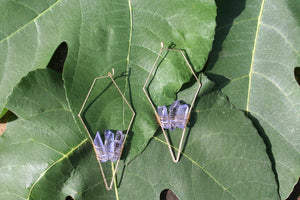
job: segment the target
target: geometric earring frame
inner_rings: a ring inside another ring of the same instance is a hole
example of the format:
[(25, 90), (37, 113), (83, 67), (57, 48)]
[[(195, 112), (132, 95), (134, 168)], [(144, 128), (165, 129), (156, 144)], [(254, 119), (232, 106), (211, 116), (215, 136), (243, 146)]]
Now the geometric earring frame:
[[(159, 53), (151, 69), (143, 87), (143, 90), (155, 113), (155, 115), (159, 124), (161, 128), (170, 152), (173, 162), (177, 163), (180, 159), (181, 151), (186, 130), (186, 126), (188, 121), (197, 96), (202, 86), (198, 78), (192, 68), (184, 53), (181, 49), (174, 49), (164, 48), (164, 45), (162, 41), (161, 43), (161, 48)], [(189, 109), (187, 120), (186, 120), (184, 129), (183, 129), (177, 153), (177, 155), (175, 158), (175, 153), (173, 152), (172, 147), (167, 136), (166, 132), (163, 127), (163, 123), (162, 123), (155, 107), (148, 93), (147, 88), (149, 85), (148, 83), (152, 74), (153, 74), (154, 69), (158, 68), (158, 67), (157, 63), (161, 55), (164, 50), (167, 51), (176, 51), (180, 52), (183, 57), (189, 68), (196, 80), (199, 85), (194, 96)]]
[(98, 156), (96, 156), (97, 160), (98, 161), (102, 176), (104, 181), (105, 187), (107, 190), (111, 190), (113, 185), (113, 182), (115, 178), (119, 163), (124, 147), (126, 140), (128, 134), (135, 116), (135, 113), (131, 106), (128, 102), (124, 96), (116, 83), (113, 78), (114, 74), (114, 70), (112, 67), (112, 73), (108, 72), (108, 75), (106, 76), (96, 77), (93, 82), (84, 101), (80, 110), (78, 114), (78, 116), (86, 131), (87, 132), (92, 143), (95, 154), (97, 155), (97, 153), (93, 140), (90, 133), (81, 116), (81, 114), (85, 105), (92, 90), (96, 81), (103, 78), (110, 78), (116, 88), (130, 109), (133, 114), (132, 116), (122, 143), (120, 150), (120, 154), (115, 167), (110, 184), (108, 184), (103, 170), (102, 165), (99, 159), (98, 160)]

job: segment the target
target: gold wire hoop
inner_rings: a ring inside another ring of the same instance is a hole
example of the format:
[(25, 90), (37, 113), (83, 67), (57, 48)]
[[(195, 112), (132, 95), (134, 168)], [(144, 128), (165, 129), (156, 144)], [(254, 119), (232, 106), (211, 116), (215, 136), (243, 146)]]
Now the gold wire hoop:
[(202, 85), (201, 84), (198, 78), (194, 72), (189, 62), (181, 49), (174, 49), (164, 48), (164, 45), (162, 41), (161, 43), (161, 48), (159, 53), (150, 71), (145, 83), (143, 87), (143, 90), (155, 113), (155, 115), (158, 121), (163, 133), (168, 146), (168, 148), (172, 157), (173, 162), (177, 163), (179, 161), (182, 147), (184, 137), (186, 130), (186, 125), (183, 130), (176, 158), (175, 155), (175, 154), (172, 150), (172, 148), (168, 138), (166, 132), (163, 127), (159, 117), (156, 109), (148, 93), (146, 88), (147, 88), (149, 80), (152, 74), (161, 55), (163, 50), (170, 51), (176, 51), (180, 52), (187, 64), (192, 73), (196, 80), (199, 85), (199, 87), (198, 87), (195, 95), (191, 103), (191, 105), (189, 109), (188, 118), (188, 120), (195, 102), (197, 96), (199, 92)]
[(106, 189), (109, 190), (111, 190), (114, 182), (116, 173), (119, 163), (121, 157), (128, 133), (131, 127), (133, 120), (135, 116), (135, 112), (132, 108), (119, 88), (113, 78), (114, 74), (114, 68), (112, 68), (112, 73), (108, 72), (108, 75), (104, 76), (96, 77), (93, 82), (84, 101), (80, 110), (78, 114), (78, 116), (85, 129), (88, 134), (93, 146), (94, 151), (96, 154), (96, 149), (94, 144), (93, 139), (81, 116), (81, 114), (86, 103), (91, 92), (93, 88), (95, 83), (98, 79), (107, 78), (109, 77), (126, 103), (132, 112), (133, 114), (130, 122), (127, 129), (120, 151), (120, 155), (118, 159), (115, 167), (113, 171), (112, 179), (109, 185), (109, 187), (101, 164), (101, 163), (97, 156), (96, 157), (100, 167), (101, 173), (102, 174)]

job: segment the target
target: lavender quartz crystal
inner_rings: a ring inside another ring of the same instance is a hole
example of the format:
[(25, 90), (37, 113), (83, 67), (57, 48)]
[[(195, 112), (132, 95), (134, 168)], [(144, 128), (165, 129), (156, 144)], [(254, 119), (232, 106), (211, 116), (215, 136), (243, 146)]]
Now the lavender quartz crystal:
[(104, 135), (105, 141), (103, 145), (103, 143), (100, 135), (99, 132), (97, 132), (94, 140), (94, 144), (96, 152), (97, 159), (101, 161), (99, 162), (105, 162), (109, 160), (114, 161), (118, 160), (119, 156), (120, 158), (122, 144), (123, 144), (124, 135), (123, 135), (122, 131), (117, 131), (116, 136), (115, 138), (113, 132), (109, 130), (105, 130)]
[(179, 101), (177, 100), (172, 103), (172, 104), (169, 108), (169, 114), (167, 111), (167, 107), (164, 105), (160, 107), (157, 108), (157, 111), (161, 125), (164, 129), (176, 130), (176, 127), (183, 129), (184, 129), (187, 123), (189, 112), (189, 108), (187, 104), (185, 104), (181, 105)]
[(184, 129), (186, 125), (188, 118), (189, 113), (189, 109), (188, 105), (184, 104), (185, 105), (180, 105), (180, 106), (177, 112), (176, 117), (176, 126), (179, 128)]
[(170, 122), (166, 106), (165, 105), (161, 107), (158, 107), (157, 111), (158, 113), (159, 118), (161, 125), (164, 129), (170, 129)]
[(106, 162), (108, 159), (108, 155), (107, 157), (106, 151), (104, 146), (100, 135), (98, 131), (97, 132), (94, 140), (94, 144), (96, 152), (97, 159), (101, 162)]
[(180, 105), (180, 102), (177, 100), (173, 102), (169, 108), (169, 114), (170, 126), (170, 130), (175, 130), (177, 126), (177, 113), (179, 109)]
[(104, 146), (106, 151), (107, 156), (109, 160), (113, 158), (114, 154), (114, 133), (109, 130), (105, 130), (104, 134), (105, 140)]
[(117, 131), (115, 138), (114, 145), (114, 155), (111, 160), (111, 161), (115, 161), (118, 160), (119, 156), (120, 158), (122, 144), (123, 142), (124, 136), (122, 132), (123, 131)]

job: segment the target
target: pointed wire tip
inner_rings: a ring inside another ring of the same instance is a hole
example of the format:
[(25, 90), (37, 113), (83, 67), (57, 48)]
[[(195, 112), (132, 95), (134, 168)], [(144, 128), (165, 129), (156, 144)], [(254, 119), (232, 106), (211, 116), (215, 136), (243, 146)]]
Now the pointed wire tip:
[(115, 74), (114, 69), (113, 67), (112, 69), (112, 73), (110, 72), (108, 72), (108, 76), (114, 76), (114, 72)]
[(161, 48), (164, 48), (164, 44), (165, 43), (161, 42)]

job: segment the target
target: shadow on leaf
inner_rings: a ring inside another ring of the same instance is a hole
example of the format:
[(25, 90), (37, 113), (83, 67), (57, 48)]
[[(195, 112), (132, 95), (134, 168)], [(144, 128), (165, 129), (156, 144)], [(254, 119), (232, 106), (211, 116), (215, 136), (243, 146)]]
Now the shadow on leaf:
[(216, 83), (217, 88), (222, 88), (230, 82), (231, 81), (227, 78), (223, 76), (210, 73), (206, 73), (211, 70), (212, 70), (219, 57), (219, 53), (222, 51), (223, 43), (227, 36), (234, 22), (234, 19), (240, 15), (243, 11), (245, 8), (245, 0), (216, 0), (217, 8), (217, 14), (216, 21), (217, 25), (216, 27), (215, 36), (212, 48), (212, 50), (209, 55), (207, 63), (204, 68), (203, 71), (205, 71), (208, 78)]
[(68, 46), (66, 42), (62, 42), (57, 48), (51, 58), (47, 66), (47, 68), (49, 68), (59, 73), (61, 73), (63, 72), (63, 68), (68, 52)]
[(257, 130), (260, 136), (263, 140), (266, 146), (266, 152), (270, 160), (272, 166), (272, 170), (274, 173), (276, 182), (278, 187), (277, 191), (278, 195), (280, 195), (279, 190), (279, 183), (278, 174), (276, 170), (276, 164), (272, 150), (272, 145), (269, 139), (269, 138), (265, 132), (259, 121), (252, 115), (248, 112), (245, 112), (245, 115), (252, 121), (253, 125)]

